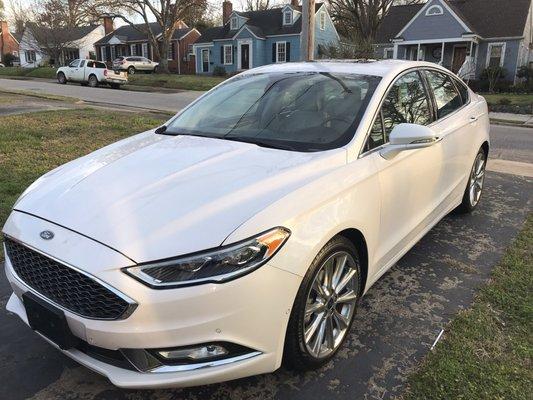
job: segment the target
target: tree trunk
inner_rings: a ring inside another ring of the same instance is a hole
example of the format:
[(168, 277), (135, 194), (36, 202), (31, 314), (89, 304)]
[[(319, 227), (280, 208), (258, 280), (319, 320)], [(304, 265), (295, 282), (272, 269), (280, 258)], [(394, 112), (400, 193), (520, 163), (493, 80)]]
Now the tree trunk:
[(166, 74), (170, 73), (169, 72), (168, 65), (168, 59), (169, 41), (165, 39), (163, 35), (161, 42), (157, 42), (157, 47), (153, 47), (158, 49), (157, 50), (159, 58), (159, 64), (157, 69), (157, 73)]

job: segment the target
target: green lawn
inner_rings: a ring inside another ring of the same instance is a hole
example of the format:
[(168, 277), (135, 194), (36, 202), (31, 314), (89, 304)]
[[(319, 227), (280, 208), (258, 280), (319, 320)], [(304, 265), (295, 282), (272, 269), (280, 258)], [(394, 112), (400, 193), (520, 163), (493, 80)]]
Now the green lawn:
[(508, 250), (500, 264), (493, 272), (491, 281), (480, 290), (472, 307), (458, 315), (447, 328), (444, 339), (438, 343), (434, 352), (429, 354), (419, 371), (410, 377), (409, 383), (410, 387), (403, 400), (463, 399), (468, 400), (485, 399), (489, 400), (508, 399), (533, 399), (533, 218), (531, 214), (524, 229)]
[(225, 80), (227, 78), (220, 77), (193, 75), (161, 74), (144, 74), (138, 73), (128, 77), (130, 84), (135, 85), (154, 87), (159, 87), (175, 89), (204, 91), (208, 90)]
[(131, 113), (107, 112), (90, 109), (54, 111), (0, 117), (0, 228), (4, 224), (13, 204), (26, 187), (44, 173), (60, 165), (127, 136), (147, 130), (160, 124), (161, 120), (154, 118)]
[[(510, 105), (533, 105), (533, 94), (481, 94), (485, 98), (489, 104), (493, 105), (502, 104), (502, 99), (508, 99)], [(503, 100), (503, 102), (507, 102), (507, 100)]]
[(0, 68), (0, 76), (23, 76), (44, 78), (48, 78), (52, 79), (55, 78), (56, 69), (49, 67), (31, 68), (9, 67)]

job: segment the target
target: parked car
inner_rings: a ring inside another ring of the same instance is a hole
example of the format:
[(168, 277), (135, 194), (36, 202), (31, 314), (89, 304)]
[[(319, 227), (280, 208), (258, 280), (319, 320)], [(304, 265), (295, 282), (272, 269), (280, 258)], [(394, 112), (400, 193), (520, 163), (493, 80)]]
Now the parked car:
[(96, 87), (102, 84), (107, 84), (116, 89), (120, 88), (120, 86), (128, 82), (127, 76), (124, 72), (109, 70), (103, 62), (88, 60), (82, 60), (76, 59), (69, 63), (68, 66), (58, 68), (56, 75), (58, 83), (65, 84), (68, 82), (77, 82), (92, 87)]
[(5, 65), (2, 63), (0, 63), (0, 68), (5, 68)]
[(127, 388), (189, 386), (229, 380), (276, 370), (283, 361), (295, 369), (314, 369), (328, 362), (342, 346), (351, 327), (359, 301), (369, 288), (442, 218), (452, 211), (469, 212), (478, 206), (484, 184), (484, 173), (489, 147), (489, 122), (486, 102), (449, 71), (432, 63), (391, 60), (372, 62), (324, 62), (276, 64), (240, 73), (202, 96), (161, 127), (133, 136), (55, 169), (34, 182), (17, 201), (3, 229), (7, 277), (14, 291), (6, 308), (78, 362), (108, 377), (113, 384)]
[(113, 69), (127, 71), (131, 75), (135, 74), (136, 72), (141, 71), (152, 73), (157, 71), (158, 63), (152, 61), (144, 57), (136, 56), (129, 56), (127, 57), (119, 57), (113, 61)]

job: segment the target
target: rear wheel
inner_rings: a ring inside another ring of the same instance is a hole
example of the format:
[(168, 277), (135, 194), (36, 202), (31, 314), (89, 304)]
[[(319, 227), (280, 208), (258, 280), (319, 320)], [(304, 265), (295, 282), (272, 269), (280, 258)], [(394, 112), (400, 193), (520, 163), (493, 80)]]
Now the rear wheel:
[(130, 75), (134, 75), (136, 71), (134, 67), (132, 66), (130, 66), (127, 70), (128, 74)]
[(93, 88), (98, 86), (98, 81), (95, 75), (90, 75), (88, 81), (88, 85)]
[(314, 260), (303, 280), (298, 292), (289, 321), (286, 337), (284, 353), (284, 361), (292, 368), (302, 370), (318, 368), (326, 363), (332, 358), (342, 345), (352, 324), (361, 291), (361, 273), (357, 249), (349, 240), (341, 236), (337, 236), (327, 243)]
[(65, 74), (63, 72), (59, 72), (57, 75), (57, 80), (59, 84), (66, 84), (67, 82), (67, 80)]
[(469, 213), (473, 211), (479, 203), (484, 185), (486, 163), (487, 159), (486, 154), (482, 147), (478, 152), (475, 159), (470, 173), (467, 187), (464, 193), (461, 205), (456, 209), (460, 213)]

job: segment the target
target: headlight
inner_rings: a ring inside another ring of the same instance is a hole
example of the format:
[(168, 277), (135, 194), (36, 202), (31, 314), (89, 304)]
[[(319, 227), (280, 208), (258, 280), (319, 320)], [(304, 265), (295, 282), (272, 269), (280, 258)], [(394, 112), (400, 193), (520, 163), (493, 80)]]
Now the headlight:
[(224, 282), (245, 274), (261, 266), (273, 256), (282, 246), (291, 234), (287, 229), (278, 227), (254, 237), (238, 243), (201, 253), (124, 268), (124, 272), (152, 287), (158, 289), (162, 289), (211, 282)]

